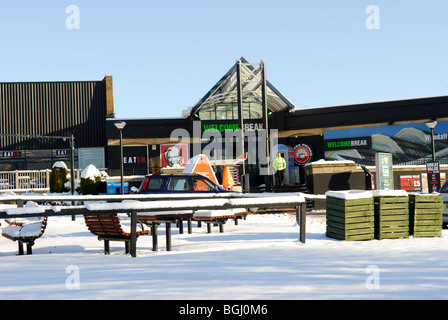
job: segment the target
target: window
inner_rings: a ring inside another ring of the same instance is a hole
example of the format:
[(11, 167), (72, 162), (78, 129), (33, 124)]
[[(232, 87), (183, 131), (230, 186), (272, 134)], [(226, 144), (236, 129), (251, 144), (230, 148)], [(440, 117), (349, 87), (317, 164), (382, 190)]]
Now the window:
[(206, 180), (198, 178), (193, 178), (193, 187), (194, 191), (213, 191), (215, 190), (215, 186)]
[(165, 180), (164, 178), (146, 178), (145, 182), (143, 183), (142, 190), (161, 190)]
[[(199, 112), (199, 116), (201, 120), (225, 120), (238, 119), (238, 106), (237, 102), (223, 102), (221, 103), (205, 105)], [(243, 119), (261, 119), (263, 115), (261, 102), (253, 101), (245, 101), (243, 104)]]
[(191, 190), (191, 188), (189, 178), (177, 177), (173, 177), (172, 179), (171, 177), (168, 187), (168, 191), (186, 191)]

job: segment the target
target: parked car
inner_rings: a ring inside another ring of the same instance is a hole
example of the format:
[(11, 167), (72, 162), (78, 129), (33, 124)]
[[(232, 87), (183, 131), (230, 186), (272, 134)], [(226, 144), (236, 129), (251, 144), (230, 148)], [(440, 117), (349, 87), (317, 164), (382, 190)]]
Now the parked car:
[(439, 192), (443, 195), (443, 224), (445, 228), (448, 226), (448, 181), (444, 183)]
[(140, 194), (175, 193), (223, 193), (232, 192), (222, 188), (207, 177), (196, 174), (161, 174), (157, 175), (150, 175), (146, 176), (141, 185), (139, 191)]

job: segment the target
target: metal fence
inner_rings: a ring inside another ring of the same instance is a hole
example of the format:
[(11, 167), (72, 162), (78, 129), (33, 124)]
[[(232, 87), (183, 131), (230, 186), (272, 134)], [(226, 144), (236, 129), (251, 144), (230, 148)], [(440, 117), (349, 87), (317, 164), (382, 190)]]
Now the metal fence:
[[(22, 190), (24, 191), (29, 190), (50, 189), (50, 176), (51, 170), (30, 170), (28, 171), (0, 171), (0, 190)], [(78, 179), (80, 176), (81, 170), (75, 170), (75, 179)]]
[[(47, 206), (42, 205), (37, 212), (30, 212), (28, 208), (10, 208), (0, 209), (0, 219), (5, 219), (31, 217), (44, 217), (83, 215), (87, 214), (92, 215), (119, 213), (127, 212), (130, 217), (130, 251), (131, 257), (136, 257), (137, 229), (138, 212), (145, 212), (145, 215), (164, 216), (159, 212), (168, 211), (173, 218), (172, 211), (185, 210), (219, 210), (237, 208), (282, 207), (295, 207), (297, 219), (300, 227), (299, 232), (301, 244), (306, 242), (306, 197), (297, 193), (264, 195), (233, 193), (228, 194), (223, 193), (217, 195), (213, 194), (191, 195), (165, 195), (161, 199), (160, 195), (104, 196), (96, 196), (92, 195), (82, 196), (57, 196), (53, 197), (31, 196), (8, 196), (0, 198), (0, 202), (14, 202), (22, 204), (26, 201), (33, 201), (40, 203), (51, 201), (68, 201), (84, 203), (84, 205)], [(110, 200), (114, 203), (103, 203)], [(180, 197), (187, 197), (185, 200)], [(153, 247), (155, 242), (153, 237)]]

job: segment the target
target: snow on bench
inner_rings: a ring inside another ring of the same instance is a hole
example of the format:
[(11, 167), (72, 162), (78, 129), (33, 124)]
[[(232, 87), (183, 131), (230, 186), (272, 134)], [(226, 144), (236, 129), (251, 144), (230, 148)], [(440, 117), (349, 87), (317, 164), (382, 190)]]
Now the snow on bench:
[[(27, 254), (32, 254), (32, 247), (34, 244), (36, 239), (40, 238), (43, 234), (46, 228), (48, 217), (44, 216), (45, 217), (38, 217), (6, 219), (6, 223), (10, 224), (2, 229), (2, 236), (13, 241), (18, 241), (18, 255), (24, 255), (23, 244), (26, 243), (27, 247)], [(23, 214), (41, 214), (45, 213), (45, 209), (38, 206), (36, 202), (28, 201), (24, 208), (7, 208), (6, 210), (7, 214), (14, 214), (18, 215)]]
[(212, 210), (199, 210), (194, 213), (194, 219), (199, 222), (203, 221), (207, 223), (207, 233), (211, 233), (211, 226), (217, 224), (219, 227), (220, 233), (223, 233), (224, 231), (223, 225), (227, 222), (228, 219), (234, 219), (236, 226), (238, 223), (238, 219), (245, 218), (248, 213), (246, 209), (242, 208), (230, 208), (232, 209)]
[[(89, 216), (89, 220), (95, 221), (95, 229), (92, 233), (97, 232), (101, 238), (106, 241), (120, 239), (130, 243), (131, 256), (136, 257), (136, 233), (125, 231), (125, 224), (116, 216), (122, 213), (130, 215), (132, 227), (137, 227), (133, 224), (139, 220), (150, 223), (156, 221), (167, 221), (184, 217), (193, 218), (193, 213), (204, 209), (195, 216), (199, 219), (212, 219), (216, 222), (223, 224), (225, 218), (236, 218), (245, 216), (247, 208), (263, 206), (298, 206), (307, 202), (303, 195), (294, 193), (295, 194), (255, 195), (241, 195), (236, 198), (223, 198), (219, 197), (181, 200), (175, 200), (168, 197), (163, 200), (151, 201), (142, 201), (134, 199), (124, 200), (120, 202), (104, 202), (106, 198), (94, 197), (84, 197), (78, 196), (76, 201), (84, 201), (84, 205), (60, 206), (27, 206), (23, 208), (7, 208), (2, 210), (2, 218), (8, 215), (20, 215), (25, 214), (32, 215), (53, 216), (74, 215), (81, 214), (85, 216)], [(41, 233), (37, 228), (18, 228), (18, 223), (15, 228), (6, 229), (4, 235), (10, 234), (12, 238), (19, 236), (21, 231), (23, 238), (19, 241), (28, 241), (32, 245), (35, 239), (42, 235), (46, 226), (47, 216), (37, 223), (42, 223)], [(28, 231), (33, 233), (34, 240), (24, 237), (29, 235)], [(139, 230), (139, 235), (150, 233), (145, 230)], [(35, 201), (48, 200), (51, 198), (41, 197)], [(120, 198), (107, 197), (107, 200), (120, 200)], [(105, 225), (113, 229), (104, 232)], [(75, 198), (70, 197), (65, 200), (73, 202)], [(103, 219), (107, 220), (107, 224), (101, 224)], [(15, 201), (25, 201), (21, 197)], [(54, 198), (60, 200), (63, 198)], [(129, 240), (125, 238), (129, 236)]]

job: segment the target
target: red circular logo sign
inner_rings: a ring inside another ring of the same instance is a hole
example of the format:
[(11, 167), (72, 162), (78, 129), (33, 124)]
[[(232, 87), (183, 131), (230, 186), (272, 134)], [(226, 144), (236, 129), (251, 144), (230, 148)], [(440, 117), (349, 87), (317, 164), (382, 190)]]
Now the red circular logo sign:
[(312, 150), (310, 146), (306, 144), (298, 144), (294, 149), (294, 159), (297, 164), (302, 165), (303, 165), (313, 160), (313, 154)]

